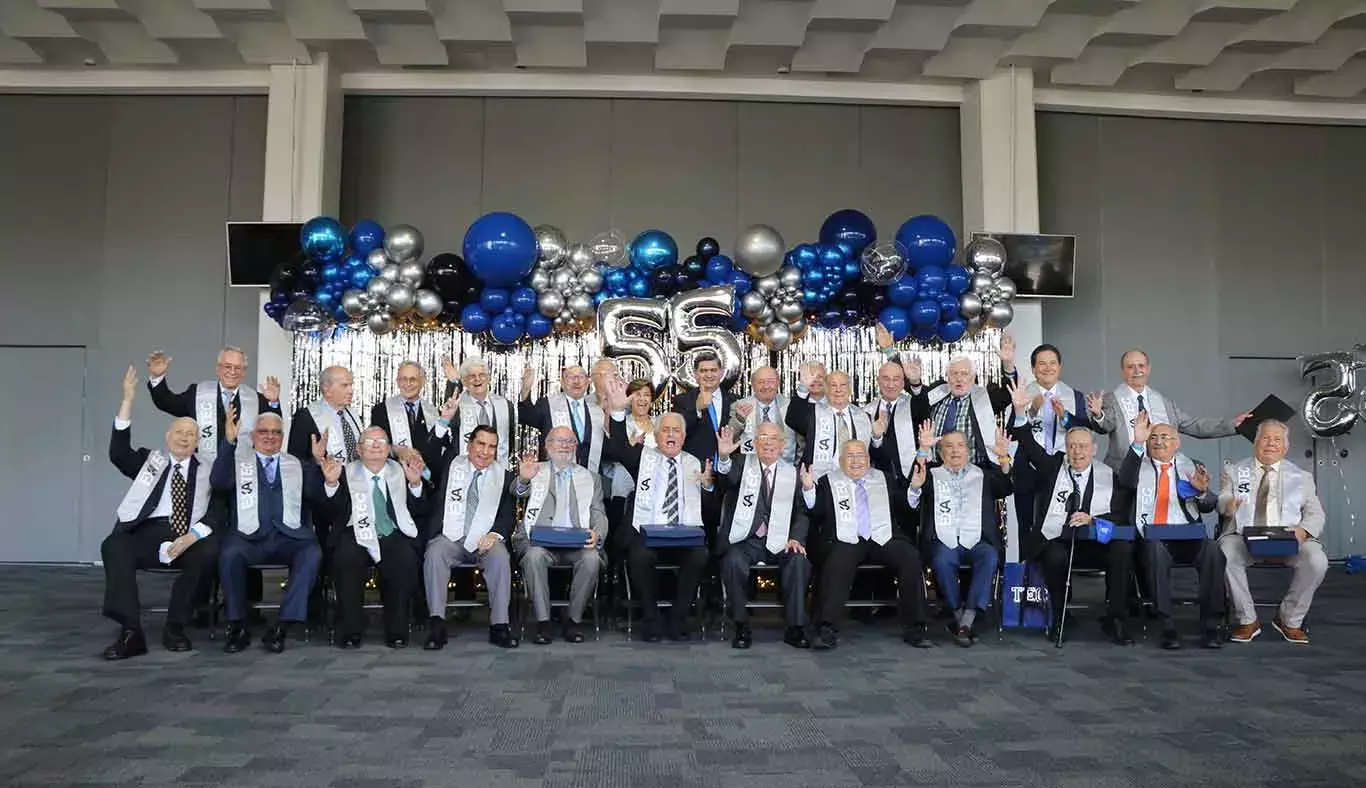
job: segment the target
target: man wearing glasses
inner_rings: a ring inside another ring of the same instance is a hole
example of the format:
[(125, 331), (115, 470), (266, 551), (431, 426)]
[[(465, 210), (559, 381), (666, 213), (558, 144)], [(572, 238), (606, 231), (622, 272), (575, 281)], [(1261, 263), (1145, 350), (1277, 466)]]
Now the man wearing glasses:
[(281, 413), (279, 380), (268, 376), (259, 393), (248, 386), (242, 385), (248, 366), (246, 355), (241, 349), (226, 345), (219, 351), (216, 367), (216, 379), (190, 384), (184, 391), (177, 393), (170, 390), (166, 380), (172, 358), (161, 351), (155, 351), (147, 358), (148, 386), (153, 404), (160, 410), (174, 417), (187, 417), (195, 419), (198, 429), (198, 456), (203, 462), (212, 463), (219, 446), (228, 407), (235, 409), (243, 429), (251, 430), (259, 414), (269, 412)]
[(582, 366), (574, 365), (563, 367), (560, 378), (560, 390), (533, 402), (531, 395), (535, 382), (534, 370), (528, 365), (522, 379), (521, 399), (518, 405), (519, 417), (524, 425), (536, 428), (544, 437), (554, 428), (568, 427), (576, 442), (575, 462), (594, 473), (599, 473), (606, 436), (604, 412), (601, 405), (588, 396), (589, 375)]

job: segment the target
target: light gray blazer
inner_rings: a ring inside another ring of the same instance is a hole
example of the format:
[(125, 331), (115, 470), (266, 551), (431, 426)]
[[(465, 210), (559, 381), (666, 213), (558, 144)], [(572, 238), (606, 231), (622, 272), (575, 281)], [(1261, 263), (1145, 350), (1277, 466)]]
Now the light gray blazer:
[[(1101, 418), (1097, 426), (1100, 431), (1109, 434), (1109, 443), (1103, 462), (1117, 472), (1129, 448), (1129, 432), (1127, 426), (1121, 423), (1123, 416), (1113, 391), (1104, 392)], [(1172, 423), (1182, 435), (1203, 439), (1228, 437), (1237, 434), (1230, 419), (1193, 417), (1178, 407), (1169, 396), (1159, 391)]]
[[(589, 512), (591, 530), (597, 535), (597, 543), (600, 550), (603, 546), (608, 535), (608, 525), (602, 493), (602, 476), (593, 473), (594, 490)], [(547, 527), (552, 524), (557, 507), (555, 485), (550, 485), (541, 512), (534, 527)], [(520, 554), (529, 546), (529, 534), (520, 517), (513, 532), (513, 549)], [(580, 527), (576, 495), (572, 483), (569, 487), (570, 500), (568, 506), (570, 518), (575, 527)], [(530, 496), (530, 484), (524, 490), (519, 483), (513, 487), (517, 498), (524, 499)]]

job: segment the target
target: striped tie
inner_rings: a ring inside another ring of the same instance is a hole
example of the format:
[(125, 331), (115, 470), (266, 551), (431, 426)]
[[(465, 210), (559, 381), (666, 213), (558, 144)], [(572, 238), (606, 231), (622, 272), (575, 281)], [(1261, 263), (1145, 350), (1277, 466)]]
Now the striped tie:
[(669, 458), (669, 466), (663, 510), (668, 525), (677, 525), (679, 521), (677, 458)]

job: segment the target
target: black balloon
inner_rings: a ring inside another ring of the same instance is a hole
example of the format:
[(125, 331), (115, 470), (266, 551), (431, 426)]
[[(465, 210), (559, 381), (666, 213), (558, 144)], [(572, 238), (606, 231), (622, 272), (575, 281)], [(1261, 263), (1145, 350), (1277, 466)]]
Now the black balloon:
[(297, 267), (297, 279), (316, 281), (320, 275), (320, 267), (316, 262), (308, 261)]
[(681, 263), (681, 268), (684, 274), (694, 281), (699, 282), (706, 276), (706, 263), (703, 258), (696, 256), (690, 256)]
[(848, 325), (856, 325), (860, 323), (863, 317), (863, 313), (861, 309), (856, 307), (846, 307), (843, 311), (844, 322)]
[(296, 283), (295, 287), (289, 292), (291, 302), (298, 299), (312, 297), (314, 290), (313, 286), (300, 283)]
[(664, 266), (648, 274), (650, 285), (652, 292), (658, 295), (672, 295), (676, 290), (680, 270), (678, 266)]
[(462, 307), (469, 302), (467, 298), (470, 288), (476, 284), (475, 279), (464, 260), (460, 256), (450, 253), (443, 253), (435, 256), (427, 263), (425, 283), (440, 294), (445, 301), (458, 301)]
[(300, 262), (296, 260), (290, 260), (279, 264), (275, 269), (270, 279), (270, 287), (274, 290), (288, 291), (292, 290), (297, 281)]
[(704, 263), (711, 258), (719, 254), (719, 244), (717, 240), (711, 237), (704, 237), (698, 241), (696, 249), (697, 255), (702, 259)]

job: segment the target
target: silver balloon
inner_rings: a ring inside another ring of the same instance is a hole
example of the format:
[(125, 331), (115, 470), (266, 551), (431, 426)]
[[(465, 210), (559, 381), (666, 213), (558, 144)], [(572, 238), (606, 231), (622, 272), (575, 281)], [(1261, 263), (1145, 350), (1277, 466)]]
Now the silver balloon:
[(980, 297), (975, 292), (965, 292), (959, 296), (960, 310), (964, 318), (971, 320), (978, 317), (982, 314), (984, 306)]
[(383, 268), (378, 274), (376, 278), (380, 279), (388, 283), (395, 283), (399, 281), (399, 265), (391, 263)]
[(383, 270), (389, 264), (389, 260), (382, 247), (371, 250), (367, 255), (366, 260), (367, 265), (377, 273)]
[(582, 272), (594, 267), (595, 261), (592, 252), (586, 244), (580, 243), (576, 243), (569, 246), (567, 251), (566, 264), (576, 272)]
[(401, 315), (412, 309), (415, 304), (415, 293), (412, 287), (400, 282), (391, 285), (386, 293), (385, 300), (389, 307), (397, 314)]
[(391, 284), (390, 281), (380, 277), (375, 277), (368, 282), (366, 288), (366, 292), (373, 297), (381, 299), (385, 296)]
[(781, 268), (786, 251), (784, 241), (775, 228), (760, 224), (749, 227), (741, 233), (737, 241), (734, 256), (734, 261), (737, 268), (757, 277), (767, 276), (775, 273)]
[(532, 229), (536, 239), (538, 251), (538, 259), (545, 268), (553, 269), (559, 266), (565, 258), (568, 245), (567, 239), (562, 230), (551, 225), (538, 225)]
[(1318, 377), (1323, 381), (1309, 390), (1302, 403), (1301, 414), (1306, 426), (1312, 434), (1318, 437), (1334, 437), (1348, 433), (1362, 414), (1352, 407), (1353, 395), (1357, 392), (1360, 370), (1366, 367), (1351, 353), (1338, 351), (1308, 355), (1300, 357), (1302, 377)]
[(422, 234), (415, 228), (409, 225), (401, 224), (387, 230), (383, 246), (386, 256), (395, 263), (403, 263), (416, 260), (422, 255), (424, 243)]
[(555, 326), (561, 328), (566, 328), (570, 326), (574, 323), (574, 318), (569, 312), (563, 312), (554, 319)]
[(412, 261), (403, 263), (398, 266), (398, 277), (400, 281), (414, 288), (418, 288), (422, 285), (425, 275), (425, 267), (420, 261)]
[(971, 290), (979, 294), (983, 294), (992, 288), (995, 280), (989, 275), (982, 273), (973, 273), (971, 281)]
[(566, 307), (574, 317), (579, 318), (587, 317), (591, 315), (595, 312), (595, 307), (590, 296), (581, 293), (570, 296), (566, 301)]
[(543, 316), (551, 318), (557, 317), (565, 308), (565, 298), (560, 292), (553, 290), (541, 292), (538, 298), (538, 309)]
[(788, 323), (800, 317), (803, 313), (803, 308), (800, 302), (788, 300), (784, 300), (775, 310), (776, 316), (782, 322)]
[(560, 268), (551, 275), (552, 290), (563, 292), (569, 290), (575, 278), (575, 273), (568, 268)]
[(778, 279), (781, 288), (792, 289), (800, 288), (802, 279), (802, 274), (800, 270), (794, 266), (785, 266), (778, 271)]
[(757, 317), (767, 305), (766, 299), (762, 295), (752, 289), (741, 297), (741, 310), (744, 315), (751, 318)]
[(993, 328), (1002, 329), (1009, 325), (1012, 320), (1014, 315), (1012, 306), (1008, 303), (998, 303), (991, 306), (987, 314), (986, 322), (988, 326)]
[(702, 324), (703, 318), (718, 318), (728, 321), (733, 313), (734, 291), (733, 286), (717, 286), (698, 289), (676, 295), (671, 300), (671, 322), (673, 338), (679, 353), (676, 358), (675, 381), (684, 387), (696, 387), (697, 382), (694, 372), (694, 362), (699, 355), (706, 353), (715, 356), (721, 368), (721, 387), (728, 388), (740, 377), (743, 359), (743, 351), (736, 336), (729, 328)]
[(1018, 291), (1015, 283), (1010, 278), (1002, 277), (995, 281), (994, 288), (999, 298), (1003, 302), (1008, 302), (1016, 297)]
[(530, 276), (529, 283), (533, 290), (539, 293), (550, 288), (551, 284), (551, 273), (543, 268), (536, 268)]
[(773, 350), (780, 351), (786, 349), (791, 341), (791, 331), (789, 327), (786, 323), (778, 322), (773, 322), (764, 327), (763, 332), (764, 338), (767, 343)]
[(395, 321), (394, 316), (390, 313), (381, 311), (373, 313), (368, 317), (366, 322), (367, 326), (372, 333), (379, 335), (387, 334), (393, 330), (395, 326)]
[(790, 334), (794, 339), (800, 336), (807, 328), (807, 323), (804, 316), (799, 316), (794, 320), (787, 322)]
[(603, 283), (603, 275), (595, 268), (590, 268), (582, 273), (579, 278), (579, 281), (582, 286), (584, 291), (591, 294), (599, 291)]
[(906, 263), (904, 251), (900, 245), (893, 240), (876, 241), (864, 249), (860, 257), (860, 268), (863, 281), (879, 286), (889, 285), (906, 271)]
[(443, 301), (440, 295), (432, 290), (423, 289), (416, 292), (414, 307), (416, 312), (423, 318), (432, 318), (440, 314), (443, 309)]
[(596, 261), (604, 263), (611, 267), (622, 268), (629, 266), (630, 262), (626, 240), (620, 231), (612, 229), (594, 236), (589, 242), (588, 246), (592, 258)]
[(968, 319), (965, 337), (972, 337), (978, 334), (985, 326), (983, 316), (979, 316)]
[(281, 321), (282, 327), (291, 331), (317, 331), (330, 327), (334, 322), (328, 310), (319, 304), (314, 299), (305, 297), (295, 300), (286, 310)]
[(775, 318), (775, 313), (772, 307), (765, 304), (765, 305), (758, 315), (755, 317), (755, 321), (761, 326), (765, 326), (773, 322)]
[(975, 239), (968, 244), (964, 251), (964, 258), (969, 268), (979, 273), (983, 273), (993, 277), (999, 276), (1004, 269), (1007, 257), (1005, 248), (1001, 242), (995, 238), (988, 236), (984, 236)]
[(754, 279), (752, 292), (757, 292), (762, 296), (766, 298), (770, 297), (776, 294), (780, 286), (778, 279), (774, 276), (770, 275)]
[(341, 301), (341, 305), (343, 310), (349, 317), (356, 318), (364, 314), (366, 306), (363, 299), (364, 295), (363, 291), (355, 289), (348, 289), (343, 294)]

